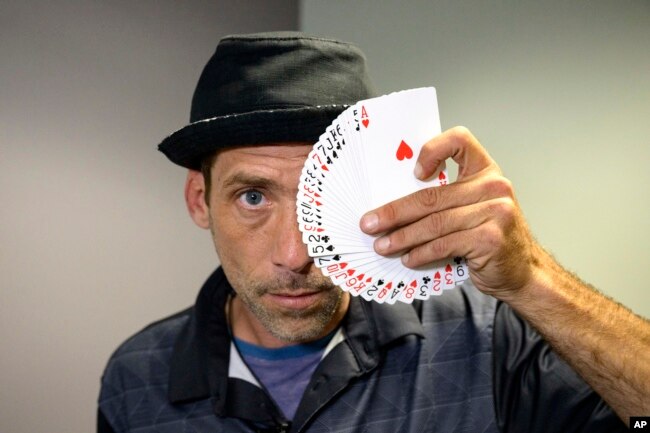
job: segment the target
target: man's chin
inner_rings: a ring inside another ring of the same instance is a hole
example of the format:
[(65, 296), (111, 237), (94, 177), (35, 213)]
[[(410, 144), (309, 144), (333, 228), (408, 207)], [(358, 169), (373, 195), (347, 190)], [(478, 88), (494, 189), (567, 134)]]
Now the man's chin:
[(291, 323), (275, 328), (269, 329), (269, 332), (276, 338), (287, 343), (298, 344), (313, 341), (325, 335), (326, 325), (320, 324), (307, 324), (300, 322), (302, 323)]
[(264, 308), (259, 304), (251, 308), (254, 314), (263, 326), (275, 337), (286, 342), (297, 343), (311, 341), (324, 335), (325, 331), (331, 326), (340, 305), (341, 297), (341, 291), (331, 291), (329, 292), (316, 292), (312, 294), (306, 294), (302, 296), (264, 295)]

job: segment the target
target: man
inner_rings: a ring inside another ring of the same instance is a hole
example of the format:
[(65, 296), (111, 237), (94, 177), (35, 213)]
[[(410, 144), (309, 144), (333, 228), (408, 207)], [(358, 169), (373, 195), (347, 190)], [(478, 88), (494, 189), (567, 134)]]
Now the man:
[(348, 44), (290, 33), (231, 36), (222, 40), (199, 80), (192, 103), (191, 124), (164, 139), (159, 148), (174, 162), (189, 169), (184, 196), (194, 223), (211, 231), (221, 265), (205, 283), (194, 307), (151, 325), (127, 341), (113, 355), (104, 374), (99, 402), (98, 430), (103, 432), (206, 431), (248, 432), (252, 431), (505, 432), (623, 432), (629, 415), (650, 415), (650, 324), (600, 294), (563, 269), (533, 239), (515, 199), (512, 186), (473, 135), (464, 128), (454, 128), (428, 141), (421, 150), (414, 175), (425, 180), (448, 157), (459, 163), (458, 181), (445, 187), (425, 189), (367, 213), (359, 223), (363, 232), (379, 235), (374, 247), (380, 255), (399, 254), (408, 268), (453, 256), (466, 257), (472, 280), (434, 300), (406, 304), (382, 305), (349, 296), (336, 287), (315, 267), (304, 246), (296, 222), (295, 203), (299, 176), (308, 151), (327, 126), (347, 105), (374, 95), (360, 50)]

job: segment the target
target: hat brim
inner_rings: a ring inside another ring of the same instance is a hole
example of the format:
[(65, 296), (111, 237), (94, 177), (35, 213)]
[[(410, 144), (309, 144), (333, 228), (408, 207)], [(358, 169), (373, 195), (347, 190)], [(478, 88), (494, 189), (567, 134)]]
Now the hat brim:
[(320, 136), (338, 115), (348, 107), (347, 105), (327, 105), (321, 106), (264, 110), (211, 118), (191, 123), (170, 135), (159, 144), (158, 149), (177, 165), (198, 171), (202, 158), (218, 150), (231, 147), (283, 142), (316, 142)]

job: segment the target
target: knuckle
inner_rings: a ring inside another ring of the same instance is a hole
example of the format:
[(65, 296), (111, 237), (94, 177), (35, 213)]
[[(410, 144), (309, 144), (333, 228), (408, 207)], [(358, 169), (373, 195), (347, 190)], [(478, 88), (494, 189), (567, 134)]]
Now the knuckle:
[(426, 218), (424, 222), (424, 227), (427, 234), (431, 237), (436, 237), (442, 232), (443, 222), (444, 224), (442, 217), (440, 213), (433, 213)]
[(426, 188), (420, 191), (414, 196), (417, 203), (420, 207), (427, 209), (434, 207), (440, 203), (440, 194), (439, 189), (432, 187), (430, 188)]
[(428, 254), (430, 258), (429, 262), (430, 261), (436, 260), (443, 257), (447, 256), (448, 247), (448, 243), (444, 238), (440, 238), (427, 244)]
[(517, 212), (516, 204), (509, 198), (499, 198), (491, 201), (488, 208), (490, 214), (504, 230), (506, 230), (513, 225)]
[(408, 236), (405, 229), (397, 230), (389, 235), (391, 247), (395, 249), (400, 249), (408, 244)]
[(489, 249), (495, 250), (499, 249), (503, 242), (503, 236), (502, 232), (498, 227), (494, 225), (489, 224), (484, 226), (481, 234), (481, 239), (484, 244), (488, 246)]
[(470, 131), (467, 127), (463, 126), (457, 126), (452, 128), (451, 132), (454, 137), (457, 141), (468, 142), (474, 141), (475, 139), (474, 135)]
[(432, 262), (446, 256), (447, 242), (442, 239), (437, 239), (427, 243), (411, 250), (409, 254), (409, 262), (414, 266), (418, 266)]
[(508, 197), (514, 197), (514, 186), (510, 180), (502, 176), (498, 176), (490, 181), (489, 185), (489, 189), (493, 192), (495, 196)]
[(508, 198), (498, 198), (491, 201), (490, 205), (490, 209), (492, 213), (502, 217), (512, 214), (514, 210), (514, 203)]
[(384, 223), (388, 222), (389, 223), (394, 222), (397, 218), (399, 213), (396, 205), (392, 203), (389, 203), (382, 208), (380, 212), (380, 220)]

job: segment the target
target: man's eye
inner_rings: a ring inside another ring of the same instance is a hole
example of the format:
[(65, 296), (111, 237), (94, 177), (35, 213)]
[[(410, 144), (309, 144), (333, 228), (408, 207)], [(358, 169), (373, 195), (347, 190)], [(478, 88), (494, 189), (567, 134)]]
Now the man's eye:
[(256, 190), (247, 190), (240, 195), (239, 200), (245, 204), (249, 206), (258, 206), (264, 203), (265, 199), (264, 195), (260, 191)]

